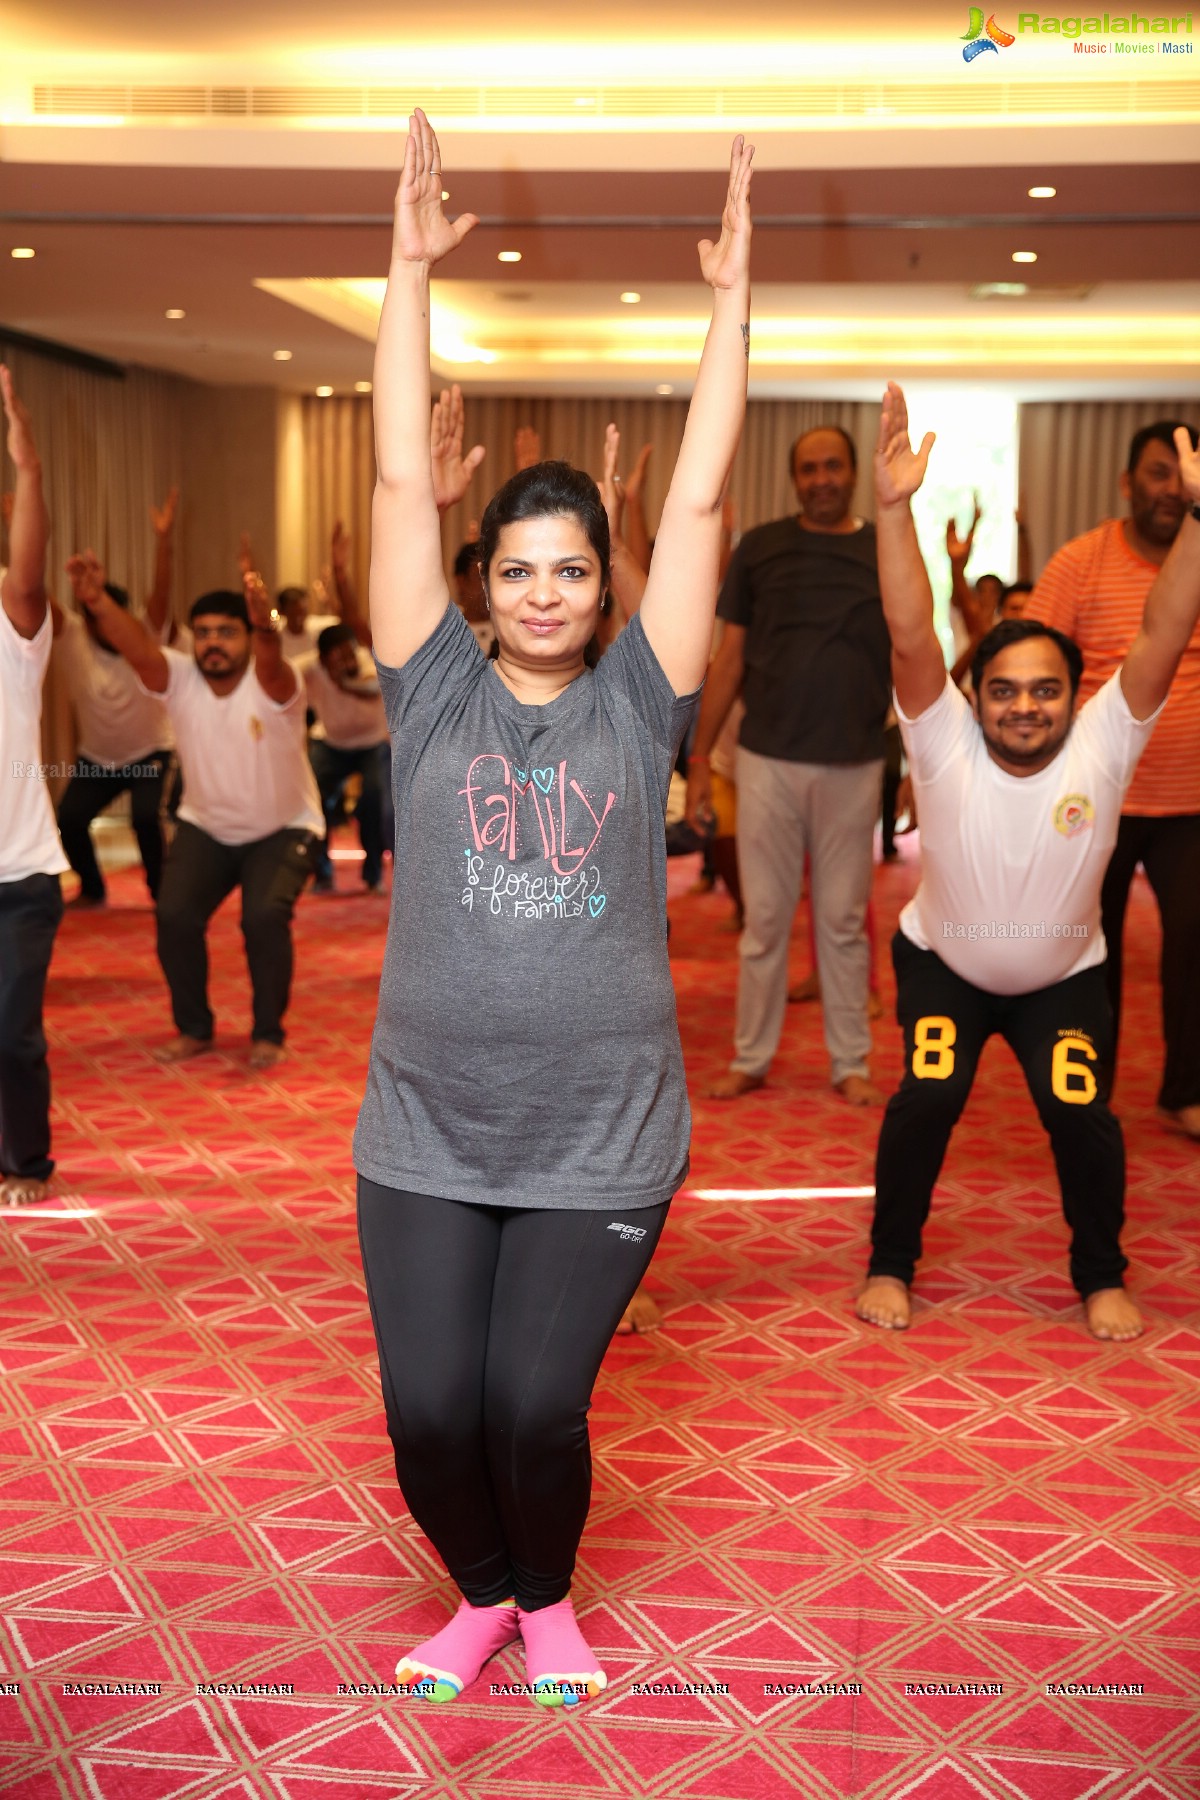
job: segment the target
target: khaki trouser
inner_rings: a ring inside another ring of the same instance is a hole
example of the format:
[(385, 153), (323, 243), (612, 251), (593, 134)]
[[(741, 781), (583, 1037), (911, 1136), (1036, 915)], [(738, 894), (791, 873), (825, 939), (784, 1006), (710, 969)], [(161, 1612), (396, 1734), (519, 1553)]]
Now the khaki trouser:
[(869, 951), (864, 925), (873, 872), (873, 829), (879, 810), (883, 759), (852, 765), (814, 765), (767, 758), (739, 747), (737, 754), (737, 842), (745, 921), (741, 941), (733, 1069), (756, 1075), (765, 1074), (779, 1043), (786, 1004), (789, 941), (795, 910), (801, 895), (806, 853), (809, 859), (816, 958), (820, 974), (825, 1035), (835, 1085), (849, 1075), (866, 1076), (871, 1039), (867, 1015)]

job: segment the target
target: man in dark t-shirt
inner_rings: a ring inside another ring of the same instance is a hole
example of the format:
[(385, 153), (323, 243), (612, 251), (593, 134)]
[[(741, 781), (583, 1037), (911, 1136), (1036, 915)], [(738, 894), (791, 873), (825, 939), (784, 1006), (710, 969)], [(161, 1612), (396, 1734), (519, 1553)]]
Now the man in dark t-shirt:
[(793, 447), (791, 467), (801, 512), (748, 531), (731, 560), (717, 609), (725, 630), (709, 673), (689, 767), (688, 816), (701, 826), (711, 810), (708, 755), (737, 693), (746, 701), (737, 759), (737, 844), (744, 903), (734, 1060), (728, 1073), (706, 1090), (712, 1098), (734, 1098), (762, 1085), (780, 1037), (787, 994), (788, 943), (807, 856), (810, 865), (814, 933), (833, 1086), (852, 1105), (880, 1103), (882, 1096), (869, 1079), (870, 1034), (867, 1016), (869, 949), (863, 924), (871, 885), (873, 825), (878, 814), (890, 680), (890, 649), (878, 586), (874, 528), (850, 512), (857, 469), (853, 442), (840, 428), (822, 427), (803, 434)]

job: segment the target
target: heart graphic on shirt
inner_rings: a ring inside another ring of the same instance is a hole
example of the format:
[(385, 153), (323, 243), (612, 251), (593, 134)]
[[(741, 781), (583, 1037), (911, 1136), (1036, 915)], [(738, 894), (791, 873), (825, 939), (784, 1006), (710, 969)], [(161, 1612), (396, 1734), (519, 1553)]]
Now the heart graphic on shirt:
[(606, 903), (606, 894), (589, 895), (588, 903), (591, 916), (596, 919), (604, 910)]
[(520, 785), (526, 785), (528, 778), (528, 771), (513, 767), (513, 775), (516, 783)]
[(536, 769), (532, 771), (534, 781), (543, 794), (548, 794), (553, 783), (554, 773), (553, 768)]

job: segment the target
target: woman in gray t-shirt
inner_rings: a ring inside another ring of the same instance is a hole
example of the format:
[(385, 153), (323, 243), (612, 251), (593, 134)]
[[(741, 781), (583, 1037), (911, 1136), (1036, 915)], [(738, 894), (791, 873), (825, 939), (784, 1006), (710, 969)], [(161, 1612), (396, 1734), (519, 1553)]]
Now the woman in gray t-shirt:
[(397, 844), (390, 925), (367, 1087), (355, 1137), (360, 1240), (401, 1491), (464, 1596), (450, 1624), (399, 1660), (397, 1682), (434, 1700), (452, 1700), (500, 1647), (522, 1638), (532, 1696), (545, 1705), (571, 1705), (607, 1684), (572, 1615), (569, 1585), (591, 1492), (586, 1410), (605, 1347), (658, 1241), (670, 1199), (686, 1173), (690, 1123), (666, 945), (664, 815), (670, 771), (706, 668), (715, 604), (723, 490), (744, 417), (749, 331), (750, 149), (735, 139), (720, 240), (699, 245), (714, 312), (639, 614), (597, 668), (590, 653), (609, 572), (609, 526), (593, 481), (564, 463), (542, 463), (513, 477), (488, 505), (481, 529), (481, 564), (500, 653), (490, 664), (447, 593), (437, 508), (462, 496), (479, 456), (442, 460), (443, 493), (435, 494), (429, 450), (429, 271), (476, 223), (444, 217), (438, 141), (420, 110), (410, 120), (373, 381), (378, 472), (373, 511), (370, 617), (392, 742)]

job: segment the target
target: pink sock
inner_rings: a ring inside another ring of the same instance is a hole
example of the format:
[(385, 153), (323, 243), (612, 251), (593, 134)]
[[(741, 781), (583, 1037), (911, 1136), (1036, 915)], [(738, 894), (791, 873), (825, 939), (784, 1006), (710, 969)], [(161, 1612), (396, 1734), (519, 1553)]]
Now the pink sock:
[(580, 1632), (570, 1598), (565, 1599), (551, 1606), (530, 1613), (518, 1607), (517, 1615), (525, 1651), (528, 1679), (538, 1703), (547, 1706), (575, 1706), (585, 1699), (594, 1697), (607, 1687), (607, 1677)]
[(515, 1602), (510, 1601), (491, 1607), (474, 1607), (464, 1598), (453, 1619), (442, 1630), (401, 1657), (395, 1672), (396, 1682), (437, 1703), (451, 1701), (477, 1678), (484, 1664), (501, 1649), (516, 1640), (519, 1634)]

